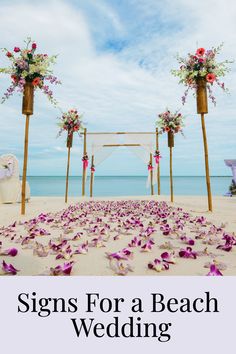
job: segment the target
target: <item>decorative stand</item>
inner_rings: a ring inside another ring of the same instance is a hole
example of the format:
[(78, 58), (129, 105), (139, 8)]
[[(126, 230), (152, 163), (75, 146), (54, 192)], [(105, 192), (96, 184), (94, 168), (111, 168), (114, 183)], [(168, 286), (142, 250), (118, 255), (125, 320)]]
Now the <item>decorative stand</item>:
[[(84, 162), (83, 164), (82, 181), (82, 196), (85, 196), (85, 190), (86, 174), (86, 168)], [(87, 149), (87, 128), (85, 128), (84, 131), (84, 140), (83, 151), (83, 155), (84, 157), (87, 153), (86, 151)]]
[(26, 82), (24, 86), (23, 98), (22, 107), (22, 114), (26, 116), (25, 130), (24, 151), (24, 158), (23, 169), (22, 182), (21, 203), (21, 214), (25, 216), (25, 207), (26, 185), (27, 169), (28, 155), (28, 148), (29, 126), (29, 121), (30, 115), (33, 115), (34, 95), (34, 88), (32, 82)]
[(211, 211), (213, 210), (212, 205), (212, 198), (210, 180), (209, 166), (208, 155), (208, 148), (206, 131), (205, 124), (204, 114), (208, 114), (208, 107), (207, 96), (206, 83), (205, 79), (201, 78), (199, 78), (197, 84), (197, 114), (201, 114), (201, 118), (202, 130), (204, 147), (205, 159), (205, 163), (206, 181), (208, 197), (208, 210)]
[(93, 195), (93, 188), (94, 174), (95, 170), (94, 163), (94, 155), (92, 155), (91, 160), (91, 167), (90, 182), (90, 197), (94, 196)]
[[(160, 161), (157, 166), (157, 183), (158, 191), (158, 195), (160, 195), (161, 191), (160, 173)], [(158, 152), (159, 148), (159, 135), (158, 128), (156, 128), (156, 149)]]
[(67, 141), (68, 154), (67, 161), (67, 165), (66, 182), (65, 199), (65, 203), (67, 203), (68, 199), (68, 190), (69, 178), (70, 162), (70, 150), (72, 146), (73, 142), (73, 133), (69, 134), (68, 132)]
[(172, 149), (174, 146), (174, 136), (173, 132), (169, 131), (171, 132), (168, 132), (168, 146), (170, 149), (170, 186), (171, 202), (175, 201), (174, 200), (173, 189), (173, 182), (172, 165)]

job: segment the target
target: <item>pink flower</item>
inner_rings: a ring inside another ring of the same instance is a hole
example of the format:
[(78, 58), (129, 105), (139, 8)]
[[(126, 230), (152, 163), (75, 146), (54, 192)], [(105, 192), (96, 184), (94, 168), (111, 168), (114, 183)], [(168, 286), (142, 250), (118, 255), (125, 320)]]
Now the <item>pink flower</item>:
[(210, 272), (206, 275), (209, 276), (223, 276), (223, 275), (220, 271), (216, 266), (214, 263), (210, 265)]
[(36, 77), (32, 82), (33, 86), (38, 86), (38, 85), (40, 82), (41, 81), (39, 77)]
[(148, 239), (146, 243), (141, 247), (141, 251), (143, 252), (147, 252), (151, 251), (153, 246), (155, 243), (153, 240), (154, 239)]
[(203, 56), (205, 53), (205, 49), (203, 48), (198, 48), (196, 52), (196, 55), (199, 56)]
[(152, 270), (154, 270), (158, 272), (161, 272), (163, 270), (168, 270), (169, 268), (169, 264), (162, 261), (156, 258), (153, 262), (149, 262), (148, 264), (148, 268)]
[(0, 255), (10, 256), (15, 257), (17, 255), (18, 251), (16, 248), (10, 248), (12, 249), (8, 249), (4, 251), (0, 251)]
[(211, 83), (213, 83), (216, 79), (216, 78), (215, 74), (211, 73), (208, 73), (206, 76), (206, 80)]
[(20, 52), (20, 48), (18, 47), (14, 47), (14, 52), (17, 52), (15, 53)]
[(135, 236), (130, 242), (128, 245), (130, 247), (136, 247), (141, 246), (141, 240), (137, 237)]
[(126, 248), (122, 249), (122, 250), (118, 252), (110, 253), (106, 252), (106, 255), (108, 259), (126, 260), (128, 260), (132, 258), (133, 256), (133, 252), (132, 252)]
[(32, 49), (36, 49), (37, 48), (37, 44), (36, 43), (32, 43)]
[(19, 270), (18, 270), (11, 264), (7, 264), (3, 259), (2, 266), (2, 270), (6, 273), (4, 274), (16, 275)]
[(169, 264), (175, 264), (176, 262), (175, 257), (175, 253), (173, 252), (171, 253), (165, 252), (161, 254), (161, 257), (163, 261)]
[(59, 265), (54, 268), (52, 266), (50, 269), (50, 275), (57, 276), (61, 275), (65, 275), (69, 276), (71, 273), (74, 262), (72, 261), (70, 262), (62, 264), (64, 265)]
[(191, 247), (187, 247), (186, 249), (181, 249), (179, 252), (179, 256), (182, 258), (192, 258), (196, 259), (197, 257), (197, 252), (193, 251)]

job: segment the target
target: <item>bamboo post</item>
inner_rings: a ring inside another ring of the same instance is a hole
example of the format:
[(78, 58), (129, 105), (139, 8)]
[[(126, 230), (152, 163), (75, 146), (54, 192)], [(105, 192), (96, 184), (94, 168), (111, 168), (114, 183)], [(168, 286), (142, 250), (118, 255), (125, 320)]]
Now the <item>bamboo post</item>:
[(213, 210), (212, 203), (211, 185), (210, 182), (209, 162), (208, 157), (208, 151), (207, 136), (206, 131), (204, 114), (208, 114), (208, 104), (207, 97), (206, 82), (204, 78), (199, 78), (197, 82), (197, 113), (202, 115), (201, 116), (201, 120), (203, 139), (204, 148), (205, 162), (205, 170), (206, 180), (208, 199), (208, 210), (211, 211)]
[(172, 149), (174, 146), (174, 135), (172, 131), (168, 132), (168, 146), (170, 149), (170, 190), (171, 202), (175, 201), (174, 200), (173, 185), (173, 175), (172, 162), (173, 158), (172, 153)]
[(208, 210), (212, 212), (213, 209), (212, 204), (212, 196), (211, 191), (210, 176), (209, 167), (208, 152), (208, 148), (206, 131), (205, 124), (204, 114), (202, 112), (201, 116), (202, 130), (204, 147), (205, 161), (206, 180), (207, 189), (208, 197)]
[[(91, 169), (90, 180), (90, 197), (94, 196), (93, 195), (93, 187), (94, 175), (94, 171)], [(94, 155), (92, 155), (91, 162), (91, 168), (94, 166)]]
[(150, 153), (150, 162), (149, 164), (151, 168), (150, 171), (150, 175), (151, 191), (151, 195), (154, 195), (154, 191), (153, 180), (153, 171), (152, 166), (153, 168), (152, 157), (152, 153)]
[(30, 116), (26, 114), (25, 131), (24, 150), (24, 158), (23, 169), (22, 182), (21, 201), (21, 214), (24, 215), (25, 215), (25, 207), (26, 189), (26, 182), (27, 172), (28, 154), (28, 145), (29, 127), (29, 120)]
[(70, 162), (70, 151), (72, 146), (73, 138), (73, 132), (72, 134), (68, 134), (67, 141), (68, 154), (67, 159), (67, 167), (66, 178), (66, 182), (65, 199), (65, 203), (67, 203), (68, 199), (68, 195), (69, 179)]
[[(157, 166), (157, 183), (158, 191), (158, 195), (160, 195), (161, 191), (160, 173), (160, 160)], [(156, 150), (159, 151), (159, 135), (158, 128), (156, 128)]]
[[(85, 187), (86, 173), (86, 169), (83, 164), (82, 181), (82, 196), (85, 196)], [(86, 153), (87, 145), (86, 147), (87, 143), (87, 128), (85, 128), (84, 131), (84, 137), (83, 152), (83, 156), (85, 156), (87, 152)]]
[(29, 123), (30, 115), (33, 115), (34, 92), (34, 88), (32, 82), (26, 82), (24, 86), (23, 98), (22, 105), (22, 114), (26, 116), (25, 128), (24, 149), (24, 156), (23, 169), (22, 180), (21, 201), (21, 214), (25, 216), (25, 210), (26, 188), (27, 169), (28, 159), (28, 151), (29, 129)]

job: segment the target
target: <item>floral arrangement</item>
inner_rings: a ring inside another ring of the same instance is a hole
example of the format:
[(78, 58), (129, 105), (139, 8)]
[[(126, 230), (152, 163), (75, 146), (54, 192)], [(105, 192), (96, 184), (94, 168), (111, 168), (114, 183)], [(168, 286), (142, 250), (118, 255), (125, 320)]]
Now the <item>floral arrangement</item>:
[(82, 157), (83, 169), (87, 170), (86, 169), (88, 168), (89, 162), (89, 158), (87, 154), (86, 154)]
[(78, 132), (80, 134), (83, 129), (82, 116), (82, 114), (79, 114), (77, 110), (78, 109), (70, 109), (69, 111), (65, 112), (63, 112), (61, 118), (60, 116), (60, 121), (58, 124), (60, 128), (59, 134), (58, 135), (60, 136), (64, 130), (68, 132), (68, 136), (73, 135), (74, 132)]
[(226, 66), (233, 61), (226, 60), (222, 62), (217, 62), (216, 57), (220, 52), (222, 48), (223, 44), (219, 45), (221, 46), (207, 50), (203, 48), (198, 48), (195, 54), (188, 53), (187, 59), (177, 55), (177, 60), (180, 65), (179, 69), (170, 71), (172, 74), (180, 79), (179, 83), (184, 84), (187, 88), (182, 97), (182, 103), (185, 104), (189, 89), (193, 89), (196, 91), (198, 80), (200, 78), (204, 79), (209, 93), (209, 97), (214, 104), (217, 104), (211, 88), (215, 82), (217, 84), (226, 92), (228, 92), (228, 88), (225, 88), (225, 84), (219, 81), (219, 77), (224, 77), (226, 73), (231, 70)]
[(183, 135), (182, 128), (184, 126), (183, 121), (184, 118), (182, 114), (177, 111), (175, 113), (171, 113), (167, 108), (166, 111), (158, 115), (159, 119), (157, 120), (156, 124), (160, 129), (161, 130), (160, 133), (171, 132), (175, 134), (176, 133), (181, 132)]
[(30, 39), (32, 38), (27, 38), (26, 42), (26, 47), (22, 49), (18, 47), (14, 47), (13, 51), (10, 51), (5, 48), (2, 49), (11, 62), (10, 66), (6, 68), (0, 68), (0, 73), (10, 74), (12, 82), (11, 84), (2, 98), (2, 103), (12, 95), (13, 95), (14, 91), (23, 92), (24, 86), (26, 82), (32, 82), (35, 89), (39, 88), (41, 90), (45, 93), (50, 101), (56, 106), (56, 102), (53, 97), (53, 93), (50, 89), (48, 83), (53, 84), (62, 84), (56, 77), (52, 75), (51, 65), (55, 64), (56, 58), (58, 56), (49, 56), (46, 54), (34, 54), (37, 48), (37, 44)]
[(160, 163), (160, 160), (162, 157), (159, 150), (155, 150), (154, 157), (155, 161), (157, 165)]

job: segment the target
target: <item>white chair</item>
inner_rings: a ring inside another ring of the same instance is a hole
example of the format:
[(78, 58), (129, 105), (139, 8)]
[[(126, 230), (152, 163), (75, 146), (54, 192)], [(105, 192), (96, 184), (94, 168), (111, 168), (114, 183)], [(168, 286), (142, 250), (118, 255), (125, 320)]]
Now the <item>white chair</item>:
[[(8, 154), (0, 156), (0, 203), (12, 203), (21, 202), (21, 183), (20, 179), (19, 166), (17, 158), (14, 155)], [(30, 187), (27, 181), (26, 188), (26, 200), (28, 201), (30, 198)]]

